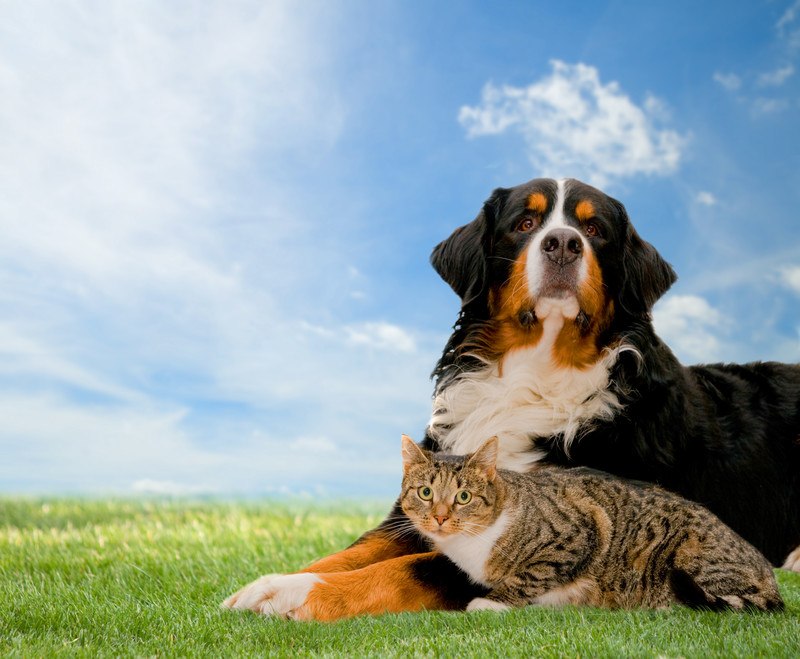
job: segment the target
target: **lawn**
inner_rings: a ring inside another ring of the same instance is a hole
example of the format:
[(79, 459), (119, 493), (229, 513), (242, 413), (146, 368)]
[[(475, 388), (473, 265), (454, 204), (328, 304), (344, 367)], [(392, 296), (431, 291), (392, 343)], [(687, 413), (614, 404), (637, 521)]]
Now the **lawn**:
[(800, 575), (776, 571), (788, 609), (779, 615), (696, 612), (678, 606), (668, 611), (612, 612), (589, 609), (524, 609), (502, 614), (488, 612), (471, 614), (433, 612), (354, 619), (333, 624), (287, 622), (219, 609), (220, 600), (261, 573), (291, 571), (326, 553), (342, 548), (379, 520), (385, 506), (258, 502), (253, 504), (167, 501), (0, 500), (0, 655), (175, 656), (279, 655), (472, 656), (646, 656), (659, 657), (800, 656)]

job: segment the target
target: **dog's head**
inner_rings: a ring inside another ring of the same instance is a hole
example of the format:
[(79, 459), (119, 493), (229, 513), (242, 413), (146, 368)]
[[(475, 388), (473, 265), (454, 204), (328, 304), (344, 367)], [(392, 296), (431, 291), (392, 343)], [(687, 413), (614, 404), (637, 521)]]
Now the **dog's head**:
[(573, 360), (578, 365), (596, 351), (597, 338), (611, 326), (616, 316), (647, 318), (653, 305), (668, 289), (676, 278), (675, 272), (650, 244), (641, 239), (631, 224), (622, 204), (595, 188), (575, 180), (536, 179), (513, 188), (495, 190), (474, 221), (461, 227), (434, 249), (431, 259), (434, 268), (461, 298), (463, 312), (503, 328), (498, 335), (485, 339), (496, 344), (493, 349), (499, 352), (538, 341), (537, 327), (542, 319), (555, 311), (575, 326), (575, 336), (564, 340), (586, 343), (585, 355)]

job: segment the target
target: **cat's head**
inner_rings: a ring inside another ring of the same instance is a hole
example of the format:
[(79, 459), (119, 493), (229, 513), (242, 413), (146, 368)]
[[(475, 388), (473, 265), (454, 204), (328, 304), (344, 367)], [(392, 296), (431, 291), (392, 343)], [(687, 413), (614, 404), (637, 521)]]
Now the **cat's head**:
[(421, 532), (434, 540), (441, 539), (460, 533), (474, 535), (490, 525), (498, 517), (498, 489), (496, 463), (499, 441), (494, 437), (485, 442), (475, 453), (463, 456), (455, 456), (425, 451), (406, 435), (402, 436), (402, 451), (404, 472), (401, 499), (401, 507), (408, 517)]

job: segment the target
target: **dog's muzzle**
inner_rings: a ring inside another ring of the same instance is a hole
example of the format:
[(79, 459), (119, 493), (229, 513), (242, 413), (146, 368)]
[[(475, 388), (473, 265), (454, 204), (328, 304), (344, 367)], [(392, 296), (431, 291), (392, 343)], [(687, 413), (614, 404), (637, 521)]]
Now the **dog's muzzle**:
[(539, 296), (544, 297), (562, 298), (570, 295), (574, 295), (577, 289), (584, 248), (581, 236), (577, 231), (567, 228), (560, 228), (549, 231), (542, 239), (540, 245), (543, 273)]

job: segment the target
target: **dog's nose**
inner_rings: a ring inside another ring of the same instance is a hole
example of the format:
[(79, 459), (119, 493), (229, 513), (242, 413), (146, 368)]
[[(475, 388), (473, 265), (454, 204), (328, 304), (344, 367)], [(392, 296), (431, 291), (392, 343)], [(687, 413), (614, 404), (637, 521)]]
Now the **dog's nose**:
[(561, 265), (565, 265), (574, 261), (581, 256), (583, 249), (582, 241), (578, 233), (571, 229), (554, 229), (542, 238), (541, 248), (544, 254), (552, 261)]

